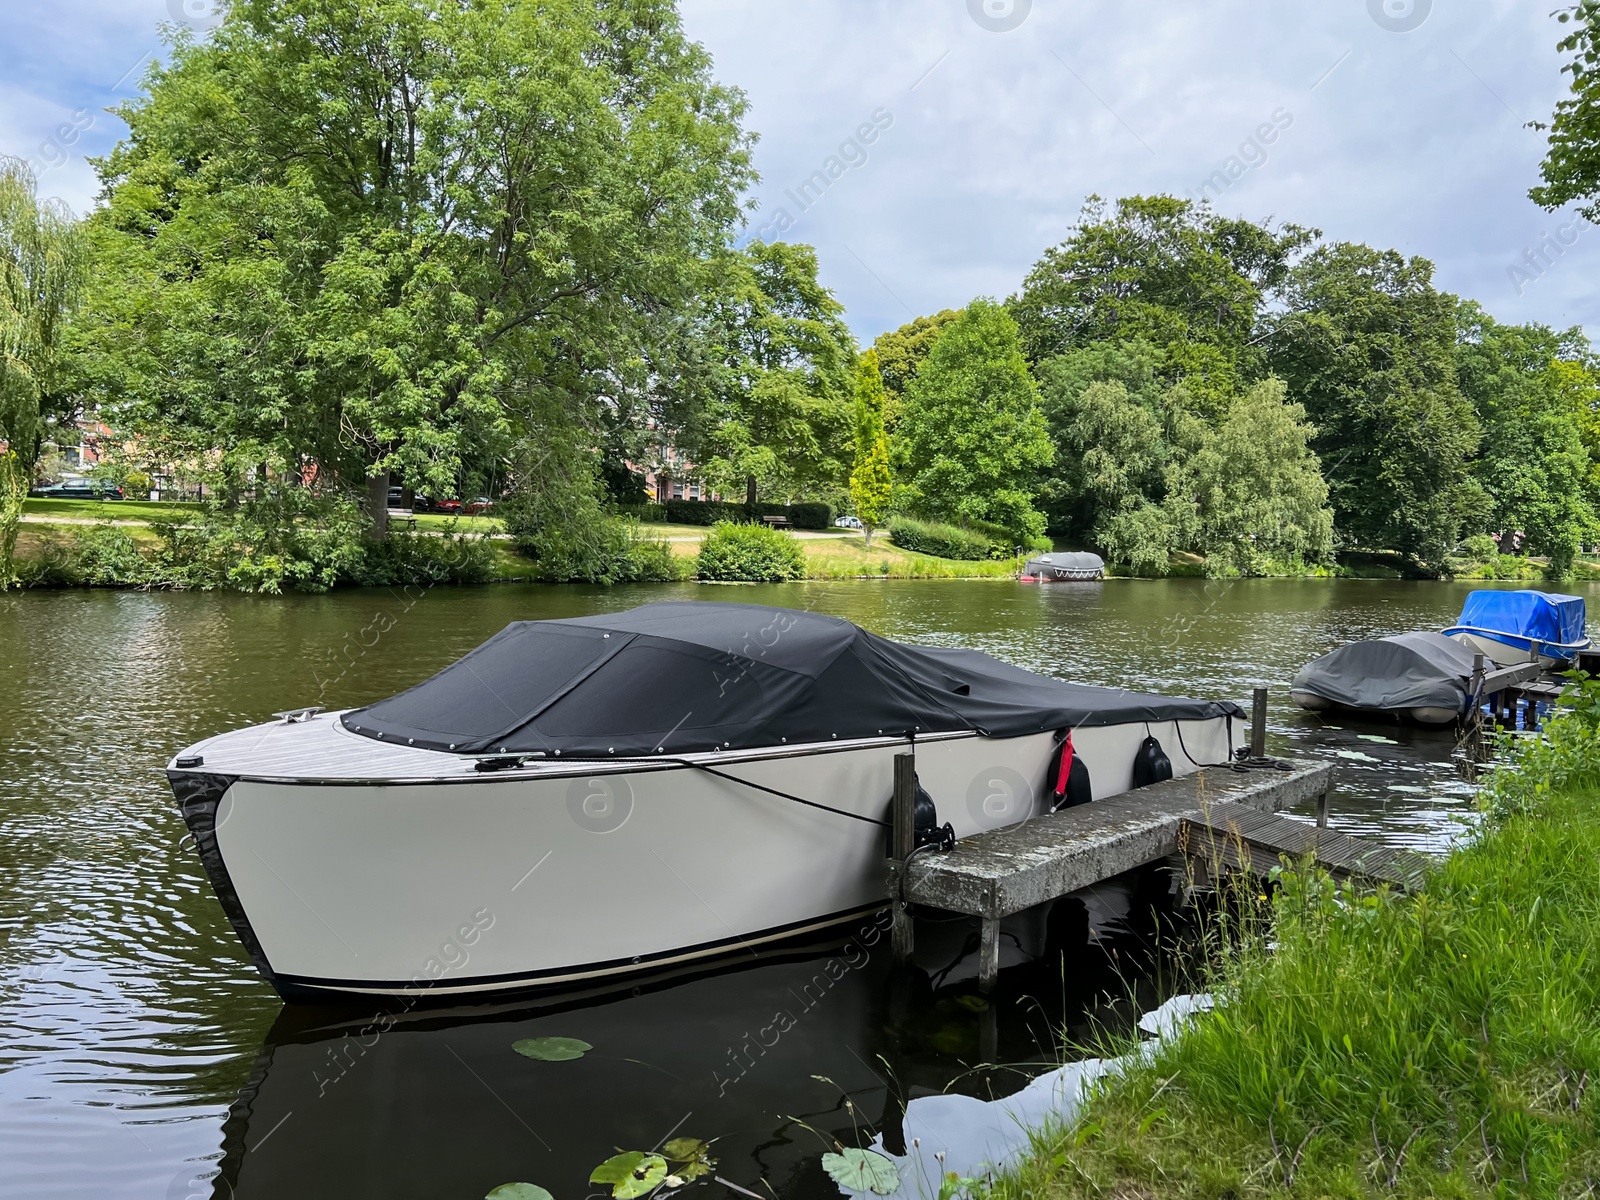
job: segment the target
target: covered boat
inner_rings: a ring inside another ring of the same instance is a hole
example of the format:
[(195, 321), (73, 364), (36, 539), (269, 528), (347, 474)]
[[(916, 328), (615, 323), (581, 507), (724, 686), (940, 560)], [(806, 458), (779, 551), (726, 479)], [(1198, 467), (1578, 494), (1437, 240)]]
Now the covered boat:
[(1055, 552), (1028, 559), (1020, 577), (1021, 582), (1036, 582), (1091, 581), (1103, 579), (1105, 563), (1099, 555), (1088, 552)]
[(1166, 743), (1177, 775), (1230, 759), (1237, 706), (1068, 684), (968, 650), (902, 645), (821, 614), (733, 603), (667, 602), (600, 616), (515, 623), (436, 675), (391, 698), (339, 714), (307, 709), (190, 746), (170, 761), (168, 775), (217, 895), (259, 969), (287, 999), (369, 995), (451, 995), (583, 983), (699, 959), (822, 929), (884, 906), (883, 861), (895, 754), (913, 750), (922, 784), (958, 836), (1022, 821), (1051, 808), (1051, 774), (1067, 732), (1098, 799), (1130, 789), (1135, 758), (1148, 731)]
[(1475, 652), (1460, 642), (1437, 633), (1415, 632), (1353, 643), (1314, 660), (1301, 669), (1291, 685), (1291, 695), (1301, 707), (1315, 711), (1335, 709), (1362, 714), (1407, 717), (1427, 726), (1453, 723), (1468, 708)]
[(1536, 660), (1547, 667), (1565, 667), (1579, 651), (1588, 649), (1591, 643), (1586, 633), (1586, 604), (1581, 597), (1526, 590), (1479, 590), (1469, 593), (1456, 625), (1443, 631), (1445, 636), (1458, 640), (1503, 665)]

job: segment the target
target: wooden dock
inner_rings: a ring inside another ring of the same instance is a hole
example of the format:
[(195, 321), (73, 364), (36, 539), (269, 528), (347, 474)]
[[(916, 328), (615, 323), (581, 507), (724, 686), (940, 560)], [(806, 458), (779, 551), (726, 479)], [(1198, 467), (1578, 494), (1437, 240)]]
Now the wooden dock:
[[(980, 983), (986, 989), (993, 987), (998, 971), (1000, 919), (1142, 866), (1185, 853), (1209, 879), (1247, 865), (1260, 871), (1277, 865), (1280, 853), (1296, 859), (1308, 852), (1337, 875), (1365, 877), (1407, 887), (1419, 878), (1425, 859), (1339, 834), (1324, 827), (1334, 767), (1322, 764), (1297, 766), (1290, 770), (1211, 768), (1110, 798), (963, 839), (950, 851), (917, 853), (902, 870), (899, 860), (909, 848), (908, 831), (896, 841), (897, 858), (891, 861), (891, 894), (907, 902), (981, 918)], [(1318, 825), (1274, 815), (1279, 809), (1314, 799), (1319, 801)], [(896, 954), (908, 958), (912, 948), (911, 917), (896, 905)]]

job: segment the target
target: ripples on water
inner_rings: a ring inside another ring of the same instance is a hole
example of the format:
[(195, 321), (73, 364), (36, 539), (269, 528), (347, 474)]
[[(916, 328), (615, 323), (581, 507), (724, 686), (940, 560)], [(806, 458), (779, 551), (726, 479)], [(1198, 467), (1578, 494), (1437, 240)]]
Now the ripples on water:
[[(857, 583), (718, 590), (495, 588), (280, 598), (77, 592), (0, 596), (0, 1121), (0, 1197), (197, 1197), (226, 1146), (221, 1195), (480, 1196), (493, 1184), (523, 1177), (573, 1196), (612, 1146), (655, 1145), (679, 1119), (693, 1137), (719, 1136), (725, 1174), (749, 1184), (765, 1177), (785, 1196), (831, 1194), (814, 1162), (822, 1146), (784, 1114), (848, 1138), (852, 1126), (837, 1089), (809, 1078), (826, 1073), (851, 1093), (870, 1122), (891, 1121), (901, 1097), (954, 1085), (977, 1094), (1014, 1087), (1007, 1073), (963, 1071), (982, 1057), (982, 1018), (959, 982), (934, 993), (888, 970), (881, 953), (851, 972), (770, 1051), (750, 1053), (737, 1087), (727, 1087), (729, 1055), (814, 977), (820, 959), (790, 955), (726, 974), (550, 1010), (418, 1016), (354, 1055), (338, 1017), (283, 1009), (243, 958), (185, 838), (159, 767), (177, 746), (297, 704), (345, 707), (394, 692), (452, 660), (509, 621), (615, 609), (671, 595), (786, 604), (846, 616), (891, 638), (979, 648), (1022, 665), (1082, 682), (1239, 699), (1258, 681), (1272, 685), (1271, 750), (1334, 759), (1340, 770), (1334, 825), (1396, 844), (1436, 850), (1456, 836), (1471, 797), (1450, 763), (1451, 734), (1321, 720), (1290, 705), (1285, 684), (1302, 662), (1351, 640), (1449, 623), (1467, 586), (1357, 581), (1176, 581), (1045, 587), (992, 583)], [(1061, 1020), (1086, 1033), (1148, 942), (1148, 931), (1112, 923), (1055, 978), (1024, 966), (1006, 972), (994, 1036), (1002, 1061), (1050, 1059)], [(587, 1037), (597, 1051), (579, 1064), (533, 1064), (505, 1052), (513, 1039), (547, 1033)], [(347, 1060), (333, 1087), (327, 1063), (337, 1051)], [(939, 933), (958, 956), (966, 929)]]

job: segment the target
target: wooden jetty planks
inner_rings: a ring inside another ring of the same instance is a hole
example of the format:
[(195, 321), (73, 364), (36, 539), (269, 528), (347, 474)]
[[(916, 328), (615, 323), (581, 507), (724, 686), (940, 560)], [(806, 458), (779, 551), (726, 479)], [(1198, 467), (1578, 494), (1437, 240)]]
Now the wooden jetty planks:
[(1262, 875), (1279, 864), (1281, 855), (1296, 861), (1309, 853), (1315, 862), (1338, 878), (1359, 878), (1409, 889), (1420, 885), (1429, 863), (1428, 857), (1417, 852), (1389, 847), (1238, 804), (1224, 802), (1208, 807), (1198, 816), (1182, 817), (1178, 838), (1181, 852), (1214, 877), (1224, 870), (1246, 867)]
[[(1278, 865), (1280, 854), (1297, 860), (1307, 853), (1337, 876), (1363, 878), (1410, 888), (1420, 881), (1428, 860), (1421, 854), (1379, 846), (1326, 828), (1326, 808), (1334, 767), (1319, 763), (1287, 771), (1211, 768), (1108, 799), (963, 839), (950, 852), (917, 854), (902, 870), (894, 863), (891, 885), (906, 902), (981, 917), (980, 984), (991, 989), (998, 974), (999, 919), (1182, 852), (1211, 878), (1245, 866), (1262, 873)], [(1316, 825), (1275, 815), (1279, 808), (1318, 799), (1319, 819)], [(910, 923), (897, 905), (901, 922)]]

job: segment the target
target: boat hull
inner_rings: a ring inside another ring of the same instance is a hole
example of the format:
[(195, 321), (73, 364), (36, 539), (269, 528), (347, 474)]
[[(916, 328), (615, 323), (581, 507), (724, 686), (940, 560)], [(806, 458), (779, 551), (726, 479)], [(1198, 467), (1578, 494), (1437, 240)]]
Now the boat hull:
[[(206, 770), (168, 772), (219, 898), (261, 971), (287, 999), (324, 1000), (346, 995), (440, 997), (579, 985), (728, 954), (816, 931), (884, 906), (886, 829), (894, 766), (904, 741), (719, 756), (713, 770), (651, 764), (547, 765), (526, 772), (400, 781), (228, 776), (225, 755), (209, 751)], [(956, 734), (917, 742), (918, 775), (959, 837), (1025, 820), (1048, 811), (1046, 779), (1056, 739), (1045, 733), (1004, 740)], [(1142, 723), (1075, 730), (1075, 748), (1089, 766), (1097, 800), (1128, 790)], [(1151, 724), (1180, 775), (1230, 756), (1230, 729), (1219, 719), (1182, 722), (1184, 754), (1170, 722)], [(721, 775), (825, 804), (829, 811), (759, 790)]]
[(1527, 662), (1538, 662), (1545, 670), (1564, 670), (1570, 668), (1573, 658), (1580, 649), (1587, 649), (1588, 645), (1565, 650), (1562, 656), (1543, 652), (1537, 648), (1540, 644), (1515, 635), (1505, 635), (1503, 639), (1483, 633), (1460, 631), (1447, 631), (1446, 635), (1471, 648), (1473, 652), (1484, 654), (1491, 662), (1500, 666), (1510, 666)]
[(1440, 706), (1418, 706), (1383, 708), (1358, 707), (1342, 704), (1307, 690), (1297, 689), (1291, 692), (1291, 696), (1299, 707), (1308, 711), (1342, 713), (1362, 719), (1407, 720), (1427, 727), (1440, 727), (1452, 724), (1459, 719), (1460, 713), (1456, 710)]

